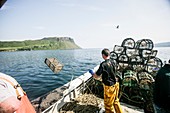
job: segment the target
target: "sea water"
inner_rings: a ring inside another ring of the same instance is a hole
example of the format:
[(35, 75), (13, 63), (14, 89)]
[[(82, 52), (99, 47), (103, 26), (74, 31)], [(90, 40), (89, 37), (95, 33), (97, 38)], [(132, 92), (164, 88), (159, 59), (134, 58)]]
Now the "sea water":
[[(13, 77), (19, 82), (22, 87), (27, 93), (28, 96), (31, 100), (36, 98), (42, 95), (47, 93), (52, 90), (65, 84), (71, 80), (73, 77), (73, 79), (83, 74), (97, 65), (102, 62), (101, 53), (101, 49), (77, 49), (75, 50), (48, 50), (30, 51), (26, 51), (6, 52), (0, 52), (0, 72), (7, 74)], [(53, 73), (49, 67), (44, 63), (45, 59), (46, 58), (57, 58), (59, 62), (63, 64), (64, 65), (62, 70), (57, 74)]]
[[(27, 93), (28, 97), (32, 100), (44, 94), (48, 93), (48, 92), (65, 84), (71, 80), (73, 78), (75, 78), (83, 74), (94, 67), (102, 62), (103, 60), (101, 56), (101, 50), (103, 49), (78, 49), (74, 50), (47, 50), (31, 51), (27, 51), (5, 52), (0, 52), (0, 72), (7, 74), (13, 77), (19, 82), (22, 87)], [(63, 64), (64, 66), (62, 70), (57, 74), (53, 73), (50, 69), (44, 62), (45, 58), (57, 58), (59, 62)], [(158, 52), (157, 57), (161, 59), (163, 62), (168, 60), (170, 57), (170, 48), (166, 47), (168, 48), (153, 48), (159, 51)], [(112, 51), (112, 49), (109, 50)]]

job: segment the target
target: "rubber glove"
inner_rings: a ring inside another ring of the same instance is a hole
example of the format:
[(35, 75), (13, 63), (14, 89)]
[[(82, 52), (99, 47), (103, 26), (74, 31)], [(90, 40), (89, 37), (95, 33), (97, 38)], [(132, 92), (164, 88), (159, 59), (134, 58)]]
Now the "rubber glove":
[(93, 70), (91, 69), (90, 68), (89, 72), (92, 76), (93, 75), (95, 74)]

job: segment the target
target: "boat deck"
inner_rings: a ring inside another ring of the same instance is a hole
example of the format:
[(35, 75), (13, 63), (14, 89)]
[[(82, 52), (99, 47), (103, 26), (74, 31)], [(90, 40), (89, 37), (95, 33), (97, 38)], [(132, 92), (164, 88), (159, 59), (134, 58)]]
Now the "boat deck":
[[(103, 113), (105, 111), (104, 108), (104, 100), (98, 97), (93, 94), (84, 94), (75, 99), (71, 101), (66, 103), (59, 111), (59, 113)], [(138, 107), (126, 104), (121, 102), (121, 106), (123, 111), (123, 113), (144, 113), (143, 109), (141, 109)]]

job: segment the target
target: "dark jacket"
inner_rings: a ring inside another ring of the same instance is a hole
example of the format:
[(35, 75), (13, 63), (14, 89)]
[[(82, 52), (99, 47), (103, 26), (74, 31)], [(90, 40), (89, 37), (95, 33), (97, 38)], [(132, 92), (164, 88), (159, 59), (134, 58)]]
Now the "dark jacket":
[(170, 64), (165, 64), (158, 72), (156, 76), (155, 82), (154, 95), (153, 94), (154, 98), (154, 103), (158, 106), (166, 109), (170, 109)]
[(102, 81), (105, 85), (110, 86), (114, 85), (116, 82), (115, 75), (116, 77), (115, 73), (115, 69), (114, 64), (110, 59), (106, 59), (108, 60), (103, 61), (100, 65), (98, 70), (97, 71), (96, 73), (99, 77), (102, 73)]

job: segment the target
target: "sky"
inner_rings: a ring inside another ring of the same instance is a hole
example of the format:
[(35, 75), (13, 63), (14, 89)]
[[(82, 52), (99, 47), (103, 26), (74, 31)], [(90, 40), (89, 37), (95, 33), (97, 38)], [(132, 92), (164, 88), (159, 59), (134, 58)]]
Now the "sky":
[[(0, 12), (0, 41), (15, 41), (32, 40), (41, 39), (45, 37), (69, 37), (73, 38), (76, 44), (83, 48), (107, 48), (114, 47), (114, 45), (121, 45), (122, 41), (126, 38), (133, 38), (135, 41), (143, 39), (151, 39), (155, 43), (166, 42), (170, 42), (170, 0), (7, 0), (7, 2), (1, 7)], [(119, 29), (115, 27), (119, 25)]]

